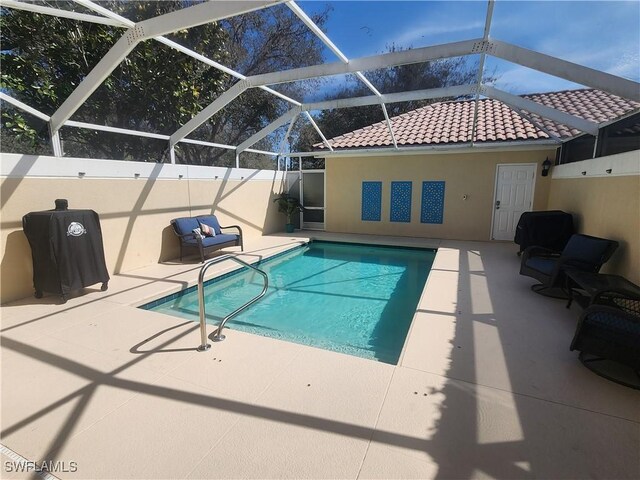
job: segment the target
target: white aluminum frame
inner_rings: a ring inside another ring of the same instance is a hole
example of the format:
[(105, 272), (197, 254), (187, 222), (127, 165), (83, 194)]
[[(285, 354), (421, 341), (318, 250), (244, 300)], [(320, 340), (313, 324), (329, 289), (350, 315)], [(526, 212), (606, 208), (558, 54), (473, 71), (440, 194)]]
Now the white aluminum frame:
[(237, 153), (241, 153), (261, 139), (272, 133), (282, 126), (288, 123), (292, 124), (293, 119), (302, 111), (297, 107), (290, 110), (268, 125), (258, 132), (253, 135), (236, 147)]
[(59, 9), (20, 1), (8, 0), (2, 0), (0, 4), (4, 7), (48, 15), (75, 20), (113, 26), (121, 26), (120, 22), (116, 20), (99, 16), (84, 14), (66, 10)]
[[(395, 149), (399, 148), (396, 142), (386, 109), (386, 103), (394, 103), (415, 100), (421, 100), (434, 98), (455, 97), (471, 94), (475, 91), (474, 85), (461, 85), (456, 86), (405, 92), (376, 96), (353, 97), (345, 99), (340, 99), (304, 104), (297, 108), (291, 110), (286, 114), (273, 122), (277, 128), (282, 125), (281, 119), (295, 111), (298, 113), (302, 112), (309, 118), (327, 147), (333, 150), (320, 130), (312, 119), (308, 112), (316, 110), (324, 110), (381, 104), (386, 118), (388, 129), (392, 135), (392, 139)], [(271, 130), (269, 125), (246, 141), (237, 148), (241, 151), (248, 145), (255, 143), (276, 129)]]
[[(162, 36), (153, 39), (181, 52), (193, 58), (217, 69), (242, 81), (247, 77), (235, 71), (198, 53)], [(134, 22), (111, 11), (99, 5), (94, 3), (90, 0), (73, 0), (77, 3), (100, 14), (112, 19), (120, 22), (120, 26), (128, 28), (135, 26)], [(258, 87), (298, 107), (301, 103), (268, 87)]]
[[(472, 123), (471, 142), (476, 142), (476, 134), (478, 114), (480, 95), (480, 90), (483, 84), (484, 68), (486, 57), (486, 53), (483, 52), (480, 56), (479, 66), (477, 76), (477, 91), (475, 97), (473, 118)], [(483, 41), (486, 42), (489, 40), (489, 36), (493, 12), (494, 6), (494, 0), (489, 0), (488, 3), (485, 24), (483, 34)]]
[(51, 130), (55, 133), (77, 110), (102, 83), (135, 47), (139, 42), (155, 37), (222, 19), (261, 9), (285, 1), (283, 0), (249, 0), (240, 2), (222, 1), (202, 3), (140, 22), (129, 28), (85, 78), (52, 116), (51, 121)]
[[(328, 48), (332, 50), (335, 55), (345, 64), (349, 64), (349, 60), (339, 49), (306, 14), (294, 1), (288, 1), (287, 5), (312, 31)], [(379, 98), (383, 96), (367, 78), (366, 78), (362, 72), (356, 70), (355, 76), (367, 86), (367, 88)], [(395, 147), (397, 148), (394, 132), (384, 103), (381, 100), (380, 104), (384, 114), (388, 129)], [(319, 131), (319, 129), (316, 124), (317, 131)], [(325, 137), (321, 133), (321, 137)]]
[(537, 114), (542, 117), (545, 117), (560, 123), (572, 126), (582, 131), (593, 135), (597, 135), (599, 126), (597, 123), (581, 118), (530, 100), (525, 98), (508, 93), (490, 86), (482, 86), (481, 93), (489, 97), (500, 101), (508, 105)]
[(347, 64), (340, 62), (329, 63), (251, 76), (247, 78), (252, 87), (285, 83), (314, 78), (367, 71), (407, 64), (420, 63), (432, 60), (461, 56), (478, 53), (475, 49), (478, 43), (482, 43), (482, 39), (477, 39), (400, 51), (353, 59)]
[(583, 85), (602, 90), (631, 100), (640, 101), (640, 84), (622, 77), (617, 76), (541, 53), (523, 48), (506, 42), (492, 39), (490, 54), (501, 59), (567, 80)]
[[(322, 210), (324, 221), (322, 222), (304, 222), (304, 211), (300, 212), (300, 225), (302, 229), (322, 231), (326, 230), (326, 169), (302, 169), (302, 158), (299, 158), (299, 168), (300, 200), (305, 210)], [(303, 178), (305, 173), (310, 174), (323, 174), (323, 207), (314, 207), (304, 206), (304, 182)]]
[(329, 151), (333, 151), (333, 149), (313, 118), (310, 114), (309, 111), (304, 111), (304, 113), (308, 120), (317, 132), (321, 138), (323, 143), (329, 150)]
[[(151, 138), (168, 141), (170, 136), (156, 133), (133, 130), (82, 122), (67, 120), (63, 126), (66, 127), (71, 127), (108, 132), (141, 137)], [(44, 121), (49, 121), (51, 117), (0, 91), (0, 99)], [(236, 146), (185, 138), (180, 140), (180, 143), (186, 143), (230, 150), (236, 150)], [(247, 149), (244, 151), (274, 156), (279, 154), (275, 152), (270, 152), (252, 149)]]
[(180, 140), (184, 138), (205, 122), (211, 117), (244, 92), (249, 87), (245, 80), (242, 80), (225, 92), (219, 97), (173, 134), (171, 135), (170, 142), (170, 146), (172, 147)]
[(293, 152), (288, 155), (291, 157), (316, 157), (320, 158), (331, 157), (372, 156), (401, 155), (430, 154), (441, 154), (456, 153), (462, 151), (502, 151), (506, 150), (515, 151), (519, 151), (540, 150), (546, 147), (558, 147), (557, 141), (550, 139), (544, 139), (542, 140), (529, 140), (474, 143), (470, 142), (451, 144), (453, 145), (433, 145), (401, 146), (396, 149), (389, 147), (355, 148), (340, 150), (329, 151)]
[(49, 122), (51, 117), (47, 115), (8, 95), (0, 91), (0, 99), (5, 101), (26, 112), (42, 120)]
[[(640, 102), (640, 83), (636, 82), (504, 42), (489, 37), (494, 0), (489, 0), (483, 38), (375, 55), (349, 60), (294, 1), (278, 0), (217, 1), (203, 3), (135, 23), (89, 0), (73, 0), (102, 16), (90, 15), (13, 0), (0, 0), (1, 6), (71, 19), (126, 28), (122, 36), (52, 116), (48, 116), (1, 92), (0, 98), (49, 123), (54, 151), (57, 156), (62, 155), (58, 131), (63, 125), (168, 140), (173, 159), (173, 148), (177, 142), (189, 143), (236, 150), (236, 158), (243, 151), (274, 155), (278, 153), (249, 149), (251, 145), (289, 121), (288, 135), (300, 113), (304, 113), (318, 132), (330, 152), (307, 152), (303, 155), (323, 155), (335, 153), (308, 111), (380, 104), (392, 139), (393, 151), (406, 151), (408, 147), (398, 147), (385, 104), (399, 101), (475, 94), (475, 103), (472, 137), (476, 135), (478, 99), (483, 95), (503, 102), (549, 135), (553, 143), (563, 142), (527, 116), (527, 111), (570, 126), (595, 136), (602, 125), (482, 84), (484, 60), (489, 55), (571, 81)], [(135, 131), (68, 120), (138, 43), (151, 38), (239, 79), (240, 80), (192, 119), (171, 135)], [(341, 61), (246, 77), (161, 35), (264, 8), (284, 2), (294, 13)], [(248, 88), (260, 88), (292, 104), (294, 108), (237, 147), (185, 138), (188, 134), (233, 100)], [(364, 75), (363, 71), (472, 54), (481, 54), (477, 84), (386, 95), (378, 91)], [(266, 85), (348, 73), (354, 74), (373, 92), (372, 96), (303, 104), (272, 89)], [(389, 152), (390, 148), (360, 150)], [(450, 149), (469, 145), (446, 146)]]

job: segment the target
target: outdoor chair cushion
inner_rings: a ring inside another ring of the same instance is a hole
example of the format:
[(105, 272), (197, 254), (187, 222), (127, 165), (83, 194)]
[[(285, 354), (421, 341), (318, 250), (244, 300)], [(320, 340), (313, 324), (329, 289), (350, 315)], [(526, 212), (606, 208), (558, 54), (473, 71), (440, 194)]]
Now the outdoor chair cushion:
[(534, 269), (547, 275), (551, 275), (552, 274), (557, 262), (557, 258), (541, 257), (531, 257), (526, 262), (526, 266), (530, 268)]
[(599, 265), (603, 263), (603, 257), (612, 244), (610, 240), (593, 237), (589, 237), (578, 235), (573, 235), (562, 252), (562, 256), (572, 258), (580, 259), (580, 261), (595, 265)]
[(619, 333), (624, 341), (636, 343), (640, 337), (640, 321), (631, 321), (628, 316), (616, 315), (610, 311), (598, 311), (588, 316), (584, 321), (585, 326), (596, 327), (608, 332)]
[(184, 235), (191, 234), (195, 229), (199, 229), (200, 227), (197, 219), (192, 217), (183, 217), (175, 219), (174, 223), (176, 231), (180, 235)]
[[(208, 247), (229, 242), (234, 242), (238, 240), (238, 235), (234, 234), (220, 234), (213, 237), (203, 237), (202, 242), (203, 247)], [(198, 242), (194, 239), (189, 239), (184, 242), (185, 245), (192, 245), (196, 246)]]
[[(640, 298), (625, 298), (626, 309), (604, 304), (594, 303), (584, 310), (579, 318), (575, 334), (570, 347), (571, 351), (577, 350), (581, 352), (579, 358), (587, 368), (604, 377), (630, 387), (640, 389), (640, 307)], [(611, 363), (605, 360), (616, 362), (631, 367), (631, 370), (621, 370), (619, 366), (612, 367)], [(624, 295), (620, 292), (614, 292), (618, 295)]]

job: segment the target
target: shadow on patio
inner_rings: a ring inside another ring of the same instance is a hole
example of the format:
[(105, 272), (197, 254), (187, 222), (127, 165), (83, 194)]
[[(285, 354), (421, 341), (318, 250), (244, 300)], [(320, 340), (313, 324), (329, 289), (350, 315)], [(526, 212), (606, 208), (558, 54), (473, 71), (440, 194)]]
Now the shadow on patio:
[[(187, 335), (194, 336), (197, 326), (189, 322), (160, 327), (130, 349), (131, 360), (104, 371), (66, 356), (3, 335), (2, 349), (76, 377), (78, 387), (8, 425), (3, 414), (2, 439), (11, 448), (13, 435), (21, 432), (47, 437), (47, 449), (37, 454), (37, 460), (66, 460), (74, 451), (67, 448), (71, 438), (85, 432), (89, 426), (78, 427), (98, 393), (106, 388), (173, 401), (178, 410), (196, 415), (200, 406), (221, 416), (232, 414), (291, 426), (293, 436), (297, 427), (362, 442), (359, 477), (512, 478), (566, 478), (603, 477), (632, 478), (638, 475), (638, 394), (610, 383), (585, 370), (568, 348), (578, 312), (565, 310), (563, 302), (535, 296), (528, 288), (528, 281), (517, 277), (517, 259), (505, 245), (462, 243), (442, 250), (443, 256), (435, 261), (427, 292), (442, 283), (451, 291), (436, 298), (427, 298), (418, 313), (400, 367), (395, 368), (379, 401), (379, 413), (376, 422), (348, 421), (261, 404), (261, 397), (251, 400), (219, 395), (196, 387), (195, 383), (182, 389), (163, 385), (154, 376), (140, 380), (123, 377), (159, 353), (178, 361), (191, 354), (203, 369), (210, 355), (194, 354), (189, 347), (182, 348)], [(234, 461), (251, 462), (257, 451), (279, 449), (277, 444), (246, 436), (246, 447)], [(54, 431), (33, 430), (33, 424), (62, 407), (71, 409)], [(177, 458), (158, 458), (154, 452), (146, 451), (142, 427), (135, 455), (139, 461), (172, 462)], [(108, 439), (94, 448), (102, 450), (103, 466), (86, 466), (105, 473), (117, 459), (110, 457)], [(161, 431), (168, 446), (178, 441), (167, 431)], [(314, 455), (314, 448), (307, 444), (297, 455)], [(354, 377), (349, 383), (351, 389), (367, 388)], [(204, 450), (210, 454), (219, 441), (213, 441)], [(93, 421), (108, 420), (110, 411)], [(198, 432), (188, 431), (181, 434), (197, 437)], [(47, 395), (36, 387), (31, 394)], [(431, 336), (424, 337), (420, 330), (426, 328)], [(335, 370), (332, 375), (339, 379), (343, 373)], [(345, 390), (344, 401), (349, 401), (350, 393)]]

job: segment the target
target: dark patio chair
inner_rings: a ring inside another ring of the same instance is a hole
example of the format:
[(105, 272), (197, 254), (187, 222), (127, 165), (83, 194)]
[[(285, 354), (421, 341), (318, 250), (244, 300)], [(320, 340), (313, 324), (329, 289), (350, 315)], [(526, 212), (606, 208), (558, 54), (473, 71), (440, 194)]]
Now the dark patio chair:
[(560, 254), (549, 249), (537, 246), (527, 247), (523, 252), (521, 260), (520, 274), (537, 279), (541, 283), (531, 286), (532, 290), (541, 294), (557, 298), (567, 298), (567, 294), (563, 289), (566, 283), (564, 269), (568, 267), (588, 272), (598, 273), (603, 264), (607, 262), (618, 247), (618, 242), (612, 240), (580, 234), (573, 234)]
[(570, 349), (580, 351), (580, 360), (588, 368), (597, 374), (611, 380), (636, 389), (640, 389), (640, 298), (633, 299), (613, 295), (608, 298), (608, 305), (594, 304), (584, 310), (580, 317)]

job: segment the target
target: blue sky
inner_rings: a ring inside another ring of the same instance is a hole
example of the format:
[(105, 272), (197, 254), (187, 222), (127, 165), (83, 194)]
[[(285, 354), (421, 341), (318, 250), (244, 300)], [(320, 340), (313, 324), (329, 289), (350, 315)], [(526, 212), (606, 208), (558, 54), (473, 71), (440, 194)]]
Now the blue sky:
[[(615, 1), (496, 1), (490, 35), (494, 38), (640, 82), (640, 1), (623, 2)], [(324, 9), (327, 4), (333, 8), (327, 27), (327, 34), (346, 56), (352, 58), (383, 53), (391, 43), (401, 47), (418, 47), (482, 37), (487, 5), (487, 1), (332, 1), (299, 1), (299, 5), (309, 14)], [(487, 71), (495, 71), (499, 77), (496, 86), (513, 93), (531, 93), (582, 87), (570, 82), (489, 57), (486, 65)], [(336, 57), (328, 49), (325, 53), (326, 61), (337, 61)], [(338, 78), (329, 83), (338, 83), (343, 80)]]

